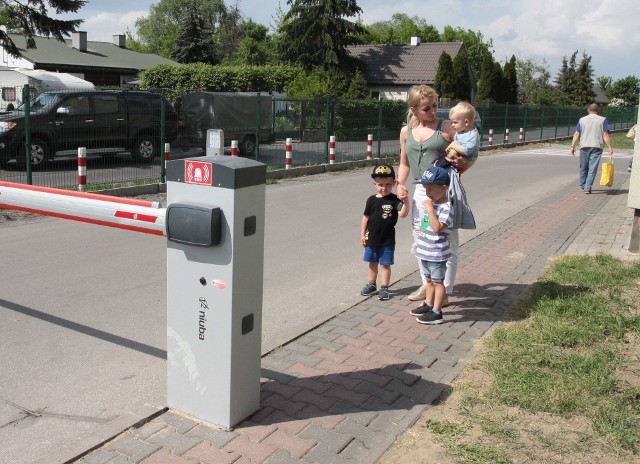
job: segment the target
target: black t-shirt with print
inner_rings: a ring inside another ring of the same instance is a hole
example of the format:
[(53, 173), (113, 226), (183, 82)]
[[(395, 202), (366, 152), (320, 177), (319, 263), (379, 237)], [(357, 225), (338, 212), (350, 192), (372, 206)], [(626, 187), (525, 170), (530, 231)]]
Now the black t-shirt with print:
[(402, 208), (403, 202), (394, 194), (392, 193), (384, 197), (370, 196), (367, 200), (364, 212), (364, 216), (368, 217), (366, 232), (366, 244), (372, 246), (378, 246), (382, 245), (395, 244), (395, 228), (398, 218), (398, 211)]

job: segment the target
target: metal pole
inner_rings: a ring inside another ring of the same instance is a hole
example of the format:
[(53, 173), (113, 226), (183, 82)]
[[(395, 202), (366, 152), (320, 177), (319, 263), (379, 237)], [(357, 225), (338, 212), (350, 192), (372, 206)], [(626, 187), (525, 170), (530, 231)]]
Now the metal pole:
[(261, 125), (260, 113), (261, 93), (257, 91), (256, 110), (256, 123), (255, 146), (255, 160), (257, 161), (259, 158), (259, 152), (260, 130)]
[(377, 149), (377, 153), (376, 158), (380, 158), (381, 153), (382, 131), (382, 118), (383, 114), (382, 105), (382, 101), (380, 98), (378, 101), (378, 126)]
[[(159, 147), (161, 148), (165, 146), (165, 125), (166, 121), (165, 108), (164, 99), (165, 101), (164, 90), (161, 90), (160, 95), (160, 143)], [(160, 179), (161, 184), (165, 182), (165, 172), (166, 168), (165, 163), (165, 158), (164, 153), (161, 156)]]
[(31, 153), (31, 145), (30, 128), (29, 124), (30, 120), (30, 88), (28, 84), (24, 84), (22, 91), (24, 112), (25, 126), (25, 145), (26, 177), (26, 181), (28, 185), (32, 185)]
[(330, 114), (331, 96), (327, 94), (326, 98), (325, 109), (325, 163), (329, 163), (329, 134), (331, 129), (330, 126)]

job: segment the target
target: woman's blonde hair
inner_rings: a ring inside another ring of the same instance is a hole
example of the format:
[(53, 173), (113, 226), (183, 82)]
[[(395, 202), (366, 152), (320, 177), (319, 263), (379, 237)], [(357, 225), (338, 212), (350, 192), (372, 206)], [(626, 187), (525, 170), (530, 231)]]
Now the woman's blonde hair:
[(433, 98), (437, 101), (439, 96), (433, 88), (429, 86), (425, 85), (413, 85), (409, 90), (407, 100), (408, 110), (407, 114), (406, 123), (408, 126), (413, 127), (413, 124), (416, 118), (411, 109), (411, 108), (419, 105), (421, 100), (428, 97)]

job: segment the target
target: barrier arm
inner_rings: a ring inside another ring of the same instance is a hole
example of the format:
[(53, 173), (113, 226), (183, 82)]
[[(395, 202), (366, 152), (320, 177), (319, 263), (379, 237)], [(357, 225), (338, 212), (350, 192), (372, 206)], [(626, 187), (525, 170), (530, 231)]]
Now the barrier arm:
[(165, 225), (166, 209), (160, 207), (160, 203), (148, 201), (80, 192), (8, 182), (0, 182), (0, 208), (11, 209), (88, 223), (162, 236), (166, 234)]

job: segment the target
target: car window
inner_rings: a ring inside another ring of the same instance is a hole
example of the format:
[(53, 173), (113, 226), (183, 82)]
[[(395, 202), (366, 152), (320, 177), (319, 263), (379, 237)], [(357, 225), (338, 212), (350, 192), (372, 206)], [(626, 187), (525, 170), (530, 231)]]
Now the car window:
[(117, 96), (113, 95), (98, 95), (94, 97), (95, 114), (113, 114), (119, 112), (119, 100)]
[(61, 105), (61, 108), (65, 108), (68, 110), (68, 114), (73, 115), (81, 115), (90, 113), (90, 106), (89, 97), (85, 95), (77, 96), (70, 97), (64, 100)]

